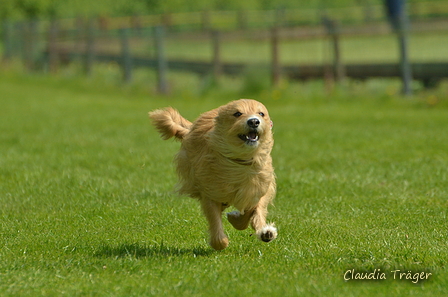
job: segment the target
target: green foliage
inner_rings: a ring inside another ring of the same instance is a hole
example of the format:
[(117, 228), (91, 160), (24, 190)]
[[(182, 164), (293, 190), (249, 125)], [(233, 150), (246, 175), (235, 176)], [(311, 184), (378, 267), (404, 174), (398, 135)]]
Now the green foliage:
[(59, 6), (59, 2), (56, 0), (15, 0), (13, 1), (2, 1), (0, 4), (0, 11), (2, 11), (2, 17), (12, 17), (20, 15), (28, 19), (33, 19), (38, 18), (43, 16), (48, 17), (56, 16)]
[[(59, 17), (74, 17), (80, 15), (94, 16), (101, 15), (105, 15), (120, 16), (134, 14), (153, 14), (173, 12), (199, 11), (206, 10), (245, 10), (268, 9), (309, 8), (318, 9), (370, 4), (382, 4), (381, 0), (366, 0), (362, 1), (356, 0), (347, 0), (339, 1), (321, 0), (303, 1), (281, 0), (276, 1), (256, 0), (245, 1), (233, 0), (215, 0), (211, 1), (203, 0), (191, 1), (169, 0), (164, 1), (160, 0), (136, 0), (132, 1), (124, 0), (109, 0), (101, 1), (79, 0), (66, 0), (62, 1), (54, 0), (6, 0), (0, 2), (0, 18), (48, 18), (56, 16)], [(412, 2), (422, 2), (420, 0)]]
[[(370, 81), (326, 93), (322, 82), (289, 84), (280, 98), (263, 98), (273, 118), (276, 144), (273, 152), (278, 184), (278, 195), (268, 217), (279, 227), (279, 239), (268, 244), (257, 241), (249, 231), (237, 231), (224, 223), (232, 245), (222, 252), (211, 251), (206, 242), (206, 224), (196, 201), (172, 194), (176, 178), (171, 162), (179, 146), (178, 142), (161, 140), (147, 118), (147, 110), (171, 105), (191, 120), (202, 112), (237, 98), (239, 90), (227, 91), (235, 86), (227, 80), (222, 83), (224, 87), (199, 99), (194, 95), (195, 81), (183, 77), (170, 97), (158, 96), (147, 90), (128, 87), (122, 89), (97, 78), (104, 72), (95, 71), (91, 80), (61, 77), (22, 76), (0, 72), (0, 99), (0, 218), (0, 290), (3, 296), (242, 296), (446, 296), (448, 285), (446, 242), (448, 179), (446, 170), (448, 166), (446, 129), (447, 123), (447, 85), (438, 93), (422, 94), (414, 99), (396, 96), (399, 84), (381, 81)], [(408, 281), (393, 280), (389, 272), (387, 281), (343, 281), (343, 273), (349, 269), (370, 271), (376, 268), (388, 272), (394, 270), (430, 271), (435, 277), (415, 285)], [(146, 82), (156, 81), (150, 76), (146, 76)]]

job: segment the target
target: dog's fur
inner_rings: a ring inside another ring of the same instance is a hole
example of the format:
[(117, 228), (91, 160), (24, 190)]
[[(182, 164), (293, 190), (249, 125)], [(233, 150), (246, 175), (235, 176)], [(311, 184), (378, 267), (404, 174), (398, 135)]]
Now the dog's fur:
[(226, 214), (228, 221), (238, 230), (245, 230), (250, 223), (260, 240), (268, 242), (276, 238), (277, 231), (273, 224), (266, 224), (267, 207), (275, 195), (276, 188), (274, 172), (270, 153), (273, 145), (272, 124), (267, 110), (264, 105), (257, 101), (249, 99), (241, 99), (204, 113), (193, 123), (185, 119), (174, 109), (170, 107), (153, 111), (148, 114), (164, 140), (174, 137), (182, 142), (180, 150), (176, 157), (177, 169), (179, 177), (179, 193), (187, 195), (198, 199), (209, 224), (210, 238), (210, 245), (217, 250), (221, 250), (227, 247), (229, 242), (224, 232), (221, 218), (223, 210), (230, 206), (234, 206), (238, 210)]

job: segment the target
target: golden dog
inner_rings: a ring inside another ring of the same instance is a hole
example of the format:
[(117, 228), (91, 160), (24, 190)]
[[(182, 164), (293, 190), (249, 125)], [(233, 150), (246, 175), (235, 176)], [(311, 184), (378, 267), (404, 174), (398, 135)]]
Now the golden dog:
[(153, 111), (148, 114), (164, 140), (174, 137), (182, 141), (180, 150), (176, 157), (177, 169), (179, 177), (179, 193), (198, 199), (209, 224), (210, 244), (214, 249), (219, 250), (225, 249), (229, 243), (228, 239), (223, 229), (222, 218), (222, 213), (228, 206), (233, 206), (238, 210), (226, 214), (228, 221), (238, 230), (245, 230), (250, 223), (260, 240), (267, 242), (277, 238), (277, 231), (273, 224), (266, 224), (267, 206), (275, 196), (276, 188), (275, 177), (272, 165), (271, 152), (273, 144), (272, 125), (268, 112), (264, 105), (257, 101), (249, 99), (241, 99), (204, 113), (193, 123), (185, 119), (174, 109), (170, 107)]

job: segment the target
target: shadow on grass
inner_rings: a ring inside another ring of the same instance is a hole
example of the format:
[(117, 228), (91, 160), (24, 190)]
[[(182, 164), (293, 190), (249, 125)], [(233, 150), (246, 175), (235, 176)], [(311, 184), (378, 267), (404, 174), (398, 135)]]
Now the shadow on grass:
[(137, 244), (124, 244), (117, 246), (101, 246), (97, 252), (95, 252), (94, 256), (99, 257), (126, 258), (130, 257), (138, 259), (138, 258), (153, 257), (169, 257), (176, 256), (180, 257), (185, 256), (191, 256), (195, 257), (200, 256), (208, 256), (214, 252), (210, 249), (201, 247), (191, 248), (180, 248), (167, 246), (162, 243), (161, 245), (148, 246)]

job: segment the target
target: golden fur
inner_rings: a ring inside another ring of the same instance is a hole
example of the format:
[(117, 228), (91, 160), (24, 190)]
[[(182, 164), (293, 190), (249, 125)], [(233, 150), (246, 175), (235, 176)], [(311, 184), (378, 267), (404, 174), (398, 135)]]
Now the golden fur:
[(177, 169), (179, 177), (178, 193), (198, 199), (209, 224), (210, 238), (210, 245), (215, 249), (220, 250), (228, 247), (228, 239), (224, 232), (221, 218), (223, 210), (230, 206), (234, 206), (237, 210), (227, 214), (228, 221), (238, 230), (246, 229), (250, 223), (260, 240), (267, 242), (276, 238), (277, 231), (273, 224), (266, 224), (267, 207), (275, 195), (276, 188), (274, 172), (270, 153), (273, 145), (272, 124), (267, 110), (264, 105), (257, 101), (249, 99), (240, 99), (204, 113), (193, 123), (183, 118), (176, 110), (171, 107), (150, 112), (149, 115), (164, 140), (174, 137), (182, 142), (180, 150), (176, 157)]

